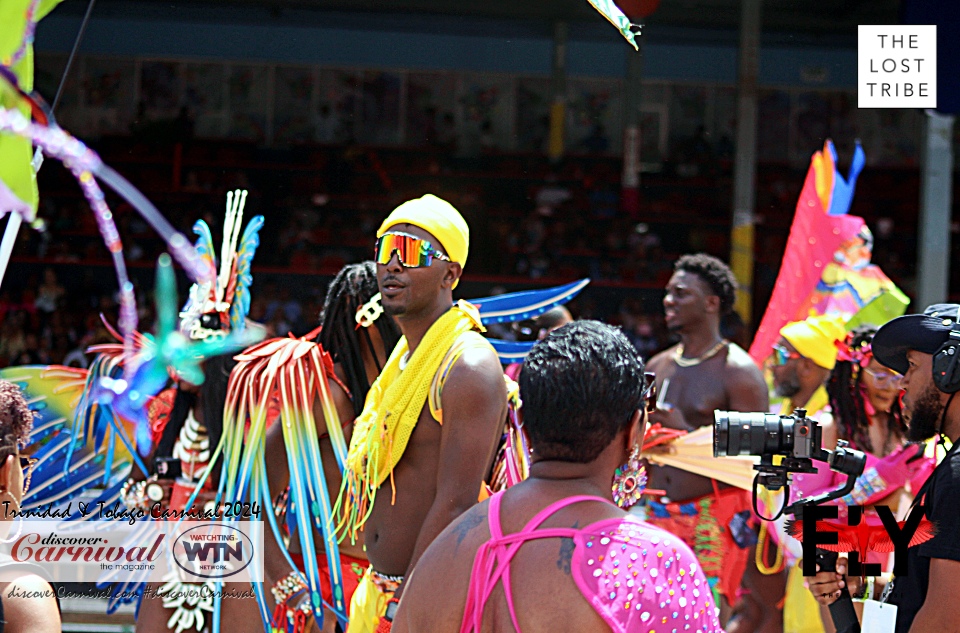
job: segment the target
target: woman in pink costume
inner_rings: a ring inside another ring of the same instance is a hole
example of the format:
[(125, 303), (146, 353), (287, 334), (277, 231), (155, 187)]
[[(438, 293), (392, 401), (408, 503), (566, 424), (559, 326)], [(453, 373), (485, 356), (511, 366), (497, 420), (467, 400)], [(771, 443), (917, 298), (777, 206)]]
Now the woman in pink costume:
[(713, 598), (702, 569), (690, 549), (678, 538), (623, 511), (639, 498), (646, 479), (638, 459), (644, 424), (644, 403), (653, 380), (647, 379), (633, 346), (618, 329), (593, 321), (579, 321), (560, 328), (533, 347), (520, 376), (525, 415), (524, 426), (533, 451), (529, 479), (481, 503), (452, 523), (427, 549), (410, 580), (399, 606), (389, 608), (398, 632), (520, 632), (587, 631), (644, 632), (721, 631)]

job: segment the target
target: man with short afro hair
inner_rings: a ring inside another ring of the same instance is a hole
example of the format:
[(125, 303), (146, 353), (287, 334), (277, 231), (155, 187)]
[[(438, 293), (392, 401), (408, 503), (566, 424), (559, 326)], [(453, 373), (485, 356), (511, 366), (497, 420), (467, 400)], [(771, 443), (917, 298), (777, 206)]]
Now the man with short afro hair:
[[(652, 358), (647, 367), (656, 373), (658, 389), (662, 396), (656, 411), (650, 415), (650, 423), (687, 431), (712, 426), (714, 409), (764, 413), (769, 408), (768, 393), (762, 374), (745, 350), (720, 335), (721, 317), (732, 312), (736, 299), (737, 280), (728, 266), (718, 258), (702, 253), (683, 256), (677, 261), (663, 300), (667, 329), (680, 337), (680, 343)], [(784, 575), (761, 576), (755, 564), (756, 535), (748, 524), (753, 515), (751, 493), (676, 468), (653, 466), (650, 470), (649, 488), (666, 491), (665, 497), (647, 499), (648, 521), (679, 536), (695, 551), (711, 583), (717, 605), (721, 607), (721, 623), (729, 633), (755, 632), (776, 633), (782, 632), (782, 616), (776, 606), (781, 599), (786, 579)], [(704, 528), (715, 538), (699, 538)], [(695, 515), (688, 512), (690, 506), (697, 508)]]
[(720, 315), (724, 316), (732, 311), (736, 301), (737, 281), (731, 269), (718, 258), (703, 253), (683, 255), (674, 265), (674, 271), (683, 271), (695, 274), (710, 287), (713, 292), (720, 300)]

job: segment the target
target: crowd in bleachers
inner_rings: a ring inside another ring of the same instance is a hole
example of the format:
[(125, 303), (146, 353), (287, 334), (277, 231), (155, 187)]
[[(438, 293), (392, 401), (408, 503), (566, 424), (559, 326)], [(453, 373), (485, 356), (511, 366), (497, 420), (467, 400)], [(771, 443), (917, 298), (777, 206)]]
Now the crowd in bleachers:
[[(588, 292), (573, 307), (582, 316), (594, 316), (622, 324), (639, 349), (647, 355), (667, 344), (657, 292), (664, 286), (678, 255), (699, 250), (727, 257), (732, 176), (729, 157), (701, 136), (685, 145), (660, 173), (643, 174), (639, 209), (621, 207), (620, 160), (611, 156), (581, 156), (553, 164), (540, 154), (482, 152), (466, 158), (449, 146), (411, 148), (315, 145), (276, 150), (230, 141), (182, 140), (176, 144), (126, 137), (101, 139), (96, 149), (152, 199), (172, 223), (189, 236), (194, 221), (203, 217), (218, 236), (226, 190), (250, 189), (246, 215), (263, 214), (266, 218), (257, 259), (251, 316), (279, 334), (306, 332), (314, 326), (328, 278), (346, 263), (369, 257), (375, 231), (384, 214), (399, 202), (432, 190), (457, 205), (471, 226), (471, 257), (466, 278), (509, 289), (558, 283), (584, 277), (619, 289), (617, 297), (599, 300)], [(53, 163), (40, 171), (41, 216), (46, 222), (45, 233), (23, 230), (0, 299), (0, 364), (84, 362), (80, 349), (109, 338), (97, 315), (102, 312), (115, 323), (115, 283), (94, 218), (66, 170)], [(863, 174), (852, 212), (867, 218), (876, 235), (875, 259), (902, 288), (911, 290), (915, 221), (917, 174), (910, 172), (895, 177), (867, 171)], [(761, 165), (758, 177), (757, 208), (755, 318), (760, 316), (776, 276), (804, 172), (778, 165)], [(125, 255), (139, 283), (142, 328), (152, 325), (150, 288), (154, 261), (165, 245), (129, 206), (109, 196), (124, 241)]]

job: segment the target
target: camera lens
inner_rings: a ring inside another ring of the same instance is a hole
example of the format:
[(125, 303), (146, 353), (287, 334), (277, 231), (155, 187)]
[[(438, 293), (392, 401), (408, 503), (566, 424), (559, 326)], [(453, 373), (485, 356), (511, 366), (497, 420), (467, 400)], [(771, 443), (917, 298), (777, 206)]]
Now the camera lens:
[(714, 457), (748, 455), (760, 456), (765, 455), (789, 454), (793, 451), (794, 437), (794, 418), (790, 416), (781, 416), (769, 413), (722, 411), (718, 410), (715, 413), (714, 438)]

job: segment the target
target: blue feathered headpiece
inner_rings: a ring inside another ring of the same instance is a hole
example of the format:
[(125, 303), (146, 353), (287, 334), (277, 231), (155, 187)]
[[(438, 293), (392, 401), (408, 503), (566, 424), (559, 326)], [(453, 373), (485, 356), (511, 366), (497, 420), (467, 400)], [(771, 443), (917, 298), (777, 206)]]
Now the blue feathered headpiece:
[(201, 257), (209, 261), (214, 270), (219, 270), (215, 283), (195, 284), (190, 288), (188, 300), (180, 315), (180, 330), (192, 339), (203, 339), (243, 330), (250, 307), (251, 263), (259, 243), (259, 232), (264, 223), (264, 217), (258, 215), (251, 219), (241, 237), (240, 230), (247, 193), (246, 189), (227, 193), (227, 211), (224, 226), (224, 237), (218, 265), (210, 227), (202, 220), (198, 220), (192, 229), (198, 237), (195, 246)]

